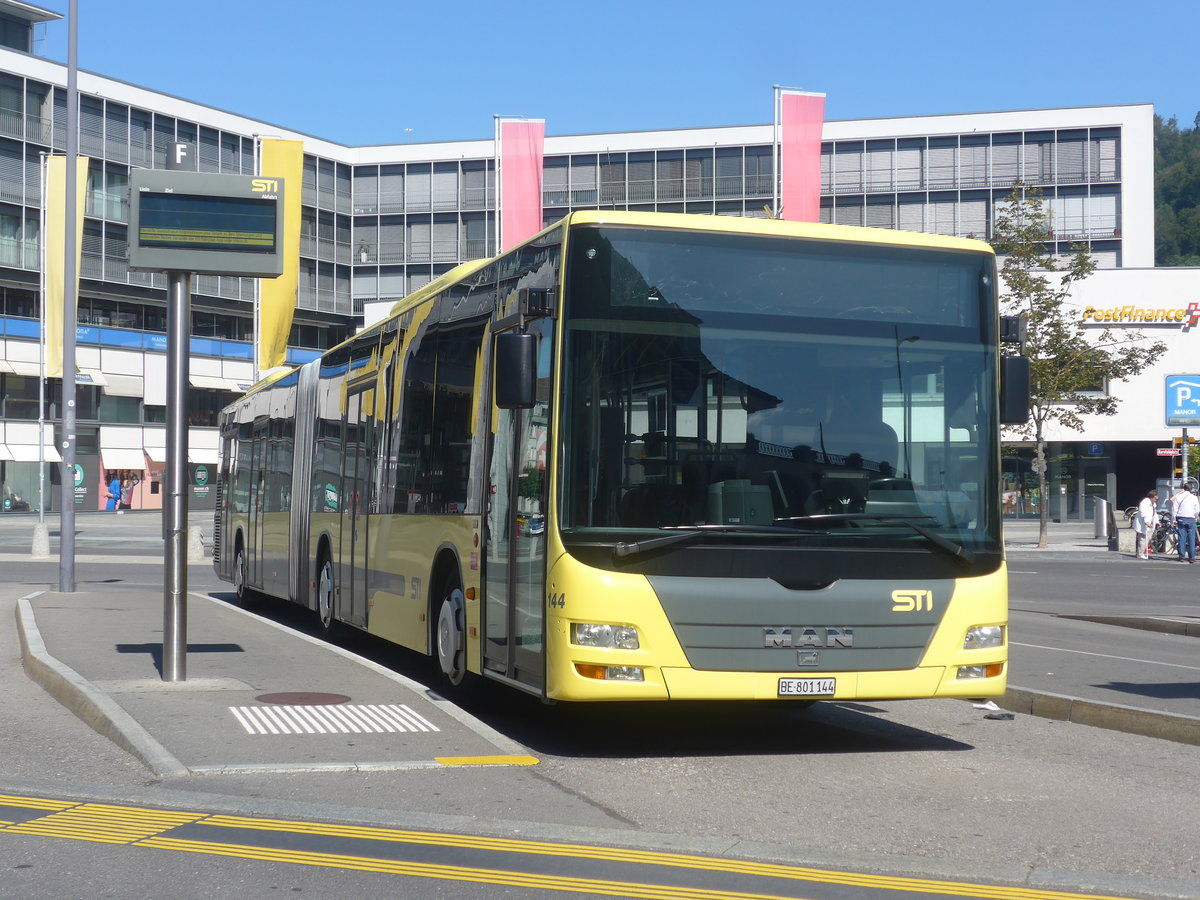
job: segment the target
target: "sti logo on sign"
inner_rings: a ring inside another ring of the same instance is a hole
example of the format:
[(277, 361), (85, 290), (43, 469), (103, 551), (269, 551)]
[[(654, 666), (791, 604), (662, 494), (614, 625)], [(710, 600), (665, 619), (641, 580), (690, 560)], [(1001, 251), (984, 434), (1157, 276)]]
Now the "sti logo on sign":
[(1168, 375), (1165, 381), (1165, 417), (1167, 426), (1181, 426), (1200, 425), (1200, 375)]

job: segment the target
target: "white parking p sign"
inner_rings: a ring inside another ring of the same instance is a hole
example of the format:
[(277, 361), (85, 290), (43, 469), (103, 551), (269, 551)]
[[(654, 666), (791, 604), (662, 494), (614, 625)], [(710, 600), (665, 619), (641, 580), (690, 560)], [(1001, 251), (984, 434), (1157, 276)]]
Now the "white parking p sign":
[(1167, 375), (1165, 383), (1165, 425), (1177, 427), (1200, 425), (1200, 375)]

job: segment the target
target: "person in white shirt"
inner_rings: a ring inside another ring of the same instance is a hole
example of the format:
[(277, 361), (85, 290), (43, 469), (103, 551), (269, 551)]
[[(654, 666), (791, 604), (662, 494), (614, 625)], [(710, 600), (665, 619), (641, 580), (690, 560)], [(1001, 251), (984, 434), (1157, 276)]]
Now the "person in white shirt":
[(1197, 518), (1200, 514), (1200, 501), (1192, 490), (1191, 484), (1187, 484), (1173, 499), (1173, 512), (1178, 534), (1178, 549), (1180, 562), (1186, 561), (1195, 564), (1196, 528)]
[(1151, 489), (1140, 503), (1134, 525), (1136, 533), (1136, 559), (1149, 559), (1149, 541), (1158, 523), (1157, 501), (1158, 495), (1156, 489)]

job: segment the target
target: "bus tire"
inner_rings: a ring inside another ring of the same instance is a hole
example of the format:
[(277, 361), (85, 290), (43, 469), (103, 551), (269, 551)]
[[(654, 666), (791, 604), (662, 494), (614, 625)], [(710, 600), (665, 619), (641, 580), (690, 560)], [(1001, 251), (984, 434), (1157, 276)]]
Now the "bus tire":
[(439, 666), (443, 675), (451, 685), (458, 686), (462, 684), (466, 674), (465, 649), (465, 601), (460, 585), (455, 577), (446, 578), (438, 595), (440, 599), (435, 628), (435, 645)]
[(317, 610), (318, 622), (321, 633), (327, 640), (333, 640), (340, 636), (342, 629), (340, 621), (336, 617), (336, 586), (331, 556), (327, 549), (323, 548), (318, 559), (317, 578)]
[(248, 608), (253, 605), (254, 593), (247, 583), (248, 571), (248, 561), (240, 533), (236, 541), (233, 568), (233, 582), (237, 605), (242, 608)]

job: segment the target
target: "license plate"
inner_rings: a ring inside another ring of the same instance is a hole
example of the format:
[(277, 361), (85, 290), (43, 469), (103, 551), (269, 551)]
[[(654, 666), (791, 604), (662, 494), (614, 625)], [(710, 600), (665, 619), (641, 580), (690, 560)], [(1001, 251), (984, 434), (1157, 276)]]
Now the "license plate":
[(836, 678), (789, 678), (779, 678), (778, 691), (779, 696), (834, 696), (836, 688)]

